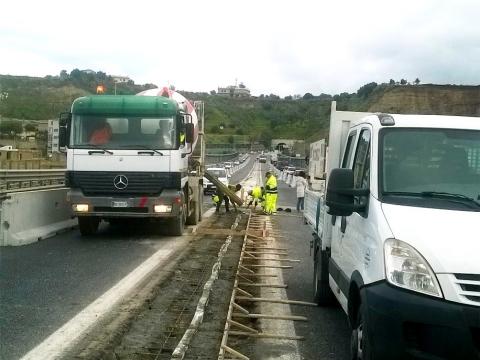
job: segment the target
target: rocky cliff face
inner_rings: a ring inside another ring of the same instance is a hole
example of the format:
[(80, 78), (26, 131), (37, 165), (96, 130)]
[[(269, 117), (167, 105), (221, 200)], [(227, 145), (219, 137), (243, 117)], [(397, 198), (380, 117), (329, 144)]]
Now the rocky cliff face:
[(417, 86), (399, 86), (387, 87), (385, 91), (372, 99), (368, 111), (373, 112), (381, 112), (407, 114), (426, 114), (449, 115), (474, 116), (480, 116), (480, 86), (454, 86), (432, 85), (421, 85)]

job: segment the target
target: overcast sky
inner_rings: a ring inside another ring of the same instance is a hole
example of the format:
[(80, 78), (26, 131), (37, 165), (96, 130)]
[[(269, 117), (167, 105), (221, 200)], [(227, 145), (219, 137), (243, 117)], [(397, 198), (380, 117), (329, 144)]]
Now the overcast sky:
[(423, 83), (480, 84), (480, 0), (365, 0), (269, 1), (265, 0), (219, 1), (200, 0), (167, 2), (159, 0), (97, 1), (5, 0), (0, 6), (0, 74), (37, 76), (58, 75), (63, 68), (69, 72), (74, 68), (100, 70), (109, 74), (129, 76), (137, 83), (171, 84), (182, 90), (207, 91), (239, 81), (244, 82), (254, 95), (274, 93), (283, 96), (310, 92), (314, 94), (327, 93), (354, 92), (362, 85), (371, 81), (388, 82), (390, 78), (413, 80), (418, 77)]

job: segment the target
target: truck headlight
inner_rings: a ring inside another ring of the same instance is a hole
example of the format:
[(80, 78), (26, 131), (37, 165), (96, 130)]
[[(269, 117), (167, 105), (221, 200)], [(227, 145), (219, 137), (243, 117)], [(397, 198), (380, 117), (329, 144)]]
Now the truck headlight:
[(89, 205), (87, 204), (74, 204), (73, 206), (72, 204), (73, 211), (78, 212), (88, 212), (89, 210)]
[(386, 277), (390, 284), (411, 290), (438, 297), (442, 297), (441, 288), (435, 275), (428, 263), (416, 249), (401, 240), (391, 239), (386, 239), (384, 246), (385, 265)]
[(154, 208), (154, 212), (159, 213), (170, 213), (172, 210), (172, 206), (170, 205), (155, 205)]

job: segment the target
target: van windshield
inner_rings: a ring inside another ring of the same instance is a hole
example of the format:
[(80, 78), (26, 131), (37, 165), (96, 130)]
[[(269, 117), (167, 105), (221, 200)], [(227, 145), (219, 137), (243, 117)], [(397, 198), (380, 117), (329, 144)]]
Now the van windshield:
[(72, 119), (70, 148), (90, 148), (93, 146), (100, 146), (105, 149), (142, 149), (147, 148), (168, 150), (178, 148), (178, 144), (175, 134), (175, 122), (173, 117), (162, 118), (126, 117), (112, 117), (85, 115), (74, 115)]
[(473, 205), (480, 200), (480, 131), (475, 130), (409, 128), (391, 128), (382, 130), (380, 136), (380, 191), (382, 196), (405, 197), (421, 198), (421, 201), (430, 201), (434, 198), (446, 200), (452, 204), (470, 200)]

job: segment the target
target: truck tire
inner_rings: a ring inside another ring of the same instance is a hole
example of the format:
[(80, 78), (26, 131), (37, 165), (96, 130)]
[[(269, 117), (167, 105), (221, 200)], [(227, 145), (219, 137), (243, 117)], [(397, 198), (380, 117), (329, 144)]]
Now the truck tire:
[(368, 327), (366, 323), (367, 316), (366, 315), (366, 306), (362, 303), (358, 311), (357, 316), (355, 327), (352, 329), (351, 340), (351, 360), (372, 360), (371, 351), (371, 345), (367, 331)]
[(82, 236), (89, 236), (95, 234), (98, 228), (100, 220), (99, 218), (91, 216), (79, 216), (78, 219), (79, 229)]
[(314, 246), (314, 274), (313, 279), (314, 301), (320, 306), (328, 306), (334, 303), (335, 298), (331, 289), (329, 285), (328, 266), (329, 256), (328, 251), (322, 250), (320, 246)]
[(203, 217), (203, 207), (204, 195), (202, 190), (200, 188), (199, 195), (199, 201), (198, 222), (201, 222)]
[(186, 217), (187, 211), (187, 206), (185, 201), (183, 201), (182, 211), (181, 214), (180, 213), (178, 217), (170, 219), (168, 226), (169, 234), (172, 236), (179, 236), (183, 235), (183, 232), (185, 228)]
[(196, 201), (192, 201), (193, 206), (193, 210), (189, 215), (187, 218), (187, 225), (194, 225), (198, 224), (198, 222), (199, 214), (198, 216), (200, 206), (198, 200)]

